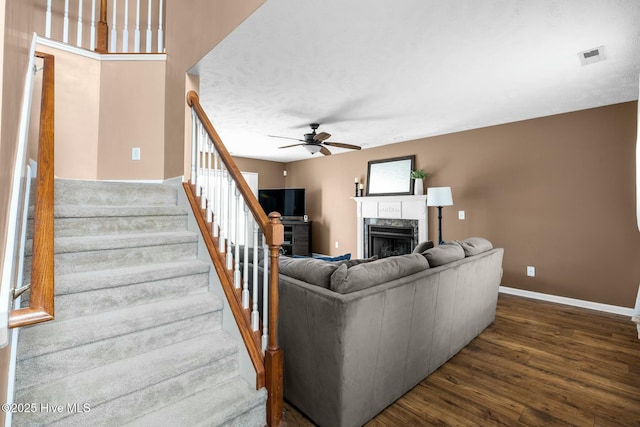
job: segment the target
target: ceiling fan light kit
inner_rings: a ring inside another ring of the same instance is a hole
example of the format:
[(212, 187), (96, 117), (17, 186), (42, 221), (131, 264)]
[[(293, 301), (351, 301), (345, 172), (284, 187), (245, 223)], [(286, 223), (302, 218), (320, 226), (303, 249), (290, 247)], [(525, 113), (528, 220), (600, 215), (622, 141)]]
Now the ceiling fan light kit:
[(328, 133), (325, 132), (315, 133), (319, 126), (318, 122), (309, 124), (313, 132), (304, 134), (304, 139), (299, 139), (295, 138), (271, 135), (266, 136), (277, 138), (292, 139), (302, 142), (301, 143), (278, 147), (281, 149), (284, 148), (288, 148), (296, 146), (302, 146), (312, 155), (318, 152), (324, 155), (331, 155), (332, 153), (326, 146), (330, 146), (347, 149), (360, 150), (360, 146), (335, 142), (324, 141), (332, 136)]

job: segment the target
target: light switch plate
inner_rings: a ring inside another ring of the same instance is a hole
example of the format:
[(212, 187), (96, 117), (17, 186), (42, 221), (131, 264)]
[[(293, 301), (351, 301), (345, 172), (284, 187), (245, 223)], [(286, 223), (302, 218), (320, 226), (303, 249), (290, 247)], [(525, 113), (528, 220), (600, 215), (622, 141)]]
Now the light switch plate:
[(141, 154), (140, 149), (139, 147), (136, 147), (132, 148), (132, 160), (140, 160), (141, 158)]
[(464, 220), (465, 218), (465, 211), (461, 210), (459, 211), (458, 212), (458, 216), (459, 220)]

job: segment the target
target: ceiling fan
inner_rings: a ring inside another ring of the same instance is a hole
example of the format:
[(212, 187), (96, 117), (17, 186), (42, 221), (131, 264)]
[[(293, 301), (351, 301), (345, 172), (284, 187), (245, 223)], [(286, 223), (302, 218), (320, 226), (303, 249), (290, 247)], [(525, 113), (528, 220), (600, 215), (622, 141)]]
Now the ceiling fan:
[(330, 146), (347, 149), (360, 150), (360, 146), (335, 142), (325, 141), (332, 136), (325, 132), (315, 133), (319, 126), (319, 123), (312, 123), (309, 125), (313, 131), (310, 133), (304, 134), (304, 139), (293, 138), (280, 136), (268, 135), (270, 137), (289, 139), (300, 141), (303, 143), (294, 144), (280, 147), (278, 148), (287, 148), (297, 146), (302, 146), (312, 154), (320, 152), (324, 155), (330, 155), (332, 154), (326, 146)]

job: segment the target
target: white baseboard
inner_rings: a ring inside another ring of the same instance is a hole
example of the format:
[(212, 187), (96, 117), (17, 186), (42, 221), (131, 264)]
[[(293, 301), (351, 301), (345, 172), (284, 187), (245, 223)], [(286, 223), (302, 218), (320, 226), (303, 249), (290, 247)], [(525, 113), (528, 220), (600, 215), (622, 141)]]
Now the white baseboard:
[(634, 313), (634, 309), (630, 308), (611, 305), (582, 300), (547, 294), (525, 290), (503, 286), (500, 287), (498, 292), (519, 296), (567, 305), (610, 313), (627, 316), (631, 317)]

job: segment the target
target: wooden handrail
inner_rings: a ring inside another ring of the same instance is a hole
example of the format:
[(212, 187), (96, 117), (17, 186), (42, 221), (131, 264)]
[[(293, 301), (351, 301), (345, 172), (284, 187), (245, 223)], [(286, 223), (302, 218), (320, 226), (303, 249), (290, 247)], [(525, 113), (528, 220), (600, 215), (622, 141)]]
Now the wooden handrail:
[[(267, 426), (278, 426), (283, 424), (283, 352), (279, 347), (277, 338), (279, 301), (278, 296), (278, 264), (279, 252), (284, 240), (284, 228), (281, 222), (279, 213), (271, 213), (268, 217), (263, 210), (200, 104), (198, 94), (191, 90), (187, 95), (187, 102), (198, 117), (229, 174), (236, 183), (236, 187), (265, 237), (265, 242), (269, 248), (270, 259), (268, 329), (268, 341), (263, 360), (261, 348), (256, 336), (253, 332), (235, 291), (233, 275), (220, 257), (218, 250), (219, 246), (206, 220), (206, 212), (197, 201), (195, 186), (185, 183), (185, 190), (217, 272), (233, 314), (257, 374), (256, 388), (267, 387)], [(194, 176), (191, 180), (193, 185)]]
[(13, 310), (9, 316), (9, 327), (13, 328), (53, 320), (54, 316), (54, 144), (54, 70), (55, 66), (54, 56), (36, 51), (36, 57), (42, 58), (44, 62), (42, 84), (42, 93), (40, 119), (40, 130), (38, 152), (37, 182), (33, 231), (32, 265), (29, 307)]

